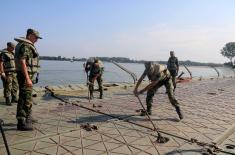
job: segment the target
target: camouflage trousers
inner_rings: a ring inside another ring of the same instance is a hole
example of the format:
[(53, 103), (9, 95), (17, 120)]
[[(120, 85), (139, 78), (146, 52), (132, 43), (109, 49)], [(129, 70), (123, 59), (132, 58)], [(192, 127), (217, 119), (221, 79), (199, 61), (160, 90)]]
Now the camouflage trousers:
[(3, 85), (4, 91), (4, 97), (6, 98), (11, 96), (12, 98), (16, 98), (18, 89), (18, 82), (16, 77), (16, 73), (12, 72), (8, 72), (10, 73), (6, 73), (6, 78), (4, 79), (2, 78)]
[(171, 104), (175, 107), (179, 107), (179, 103), (178, 102), (175, 98), (173, 90), (173, 86), (171, 78), (167, 78), (169, 79), (165, 79), (161, 81), (153, 88), (147, 91), (147, 95), (146, 100), (147, 110), (150, 111), (152, 106), (153, 100), (153, 98), (155, 94), (160, 87), (164, 85), (166, 89), (168, 96), (169, 99)]
[[(96, 79), (96, 80), (98, 84), (98, 88), (101, 95), (103, 95), (103, 83), (102, 74), (100, 77), (99, 75)], [(93, 93), (94, 89), (94, 85), (89, 85), (89, 90), (91, 94)], [(89, 76), (89, 82), (92, 82), (92, 79), (95, 77), (93, 76)]]
[(172, 80), (173, 84), (175, 90), (176, 87), (176, 82), (177, 70), (169, 70), (170, 73), (172, 77)]
[[(33, 103), (32, 99), (32, 95), (33, 87), (27, 87), (26, 82), (25, 76), (24, 76), (22, 72), (17, 72), (17, 77), (19, 85), (19, 97), (17, 107), (17, 113), (16, 115), (17, 119), (23, 119), (27, 117), (31, 114), (32, 110), (32, 103)], [(32, 81), (32, 78), (34, 75), (29, 73), (30, 78)]]

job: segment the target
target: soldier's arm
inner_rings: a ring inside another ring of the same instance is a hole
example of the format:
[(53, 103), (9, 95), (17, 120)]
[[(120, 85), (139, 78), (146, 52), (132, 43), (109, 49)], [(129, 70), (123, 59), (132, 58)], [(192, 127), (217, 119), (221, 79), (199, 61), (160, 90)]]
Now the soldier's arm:
[(0, 54), (0, 73), (3, 78), (5, 77), (5, 73), (3, 65), (3, 61), (2, 54)]
[(170, 59), (169, 57), (167, 64), (167, 68), (169, 68), (169, 65)]
[(145, 71), (138, 80), (133, 92), (135, 96), (138, 96), (138, 90), (137, 92), (138, 88), (145, 77), (146, 75), (146, 71)]
[(0, 73), (4, 73), (3, 63), (4, 62), (0, 60)]
[(0, 76), (3, 78), (5, 78), (5, 74), (3, 66), (3, 62), (1, 60), (0, 62)]
[(153, 88), (155, 85), (156, 87), (156, 84), (160, 81), (158, 80), (154, 81), (153, 81), (143, 89), (139, 91), (139, 94), (145, 93), (144, 92), (149, 90)]
[(86, 62), (84, 69), (85, 67), (85, 71), (88, 72), (90, 69), (90, 65), (87, 63)]
[(177, 72), (179, 71), (179, 65), (178, 58), (176, 58), (176, 60)]
[(161, 80), (163, 75), (161, 74), (165, 72), (165, 68), (164, 70), (161, 70), (156, 76), (156, 80), (152, 81), (151, 82), (151, 83), (141, 90), (139, 92), (139, 94), (145, 93), (144, 92), (149, 90), (156, 86), (160, 80)]
[(22, 72), (25, 77), (27, 86), (32, 87), (33, 85), (31, 80), (29, 76), (26, 64), (26, 60), (24, 59), (20, 59), (20, 61), (22, 68)]
[(18, 63), (22, 64), (20, 66), (22, 67), (21, 70), (26, 80), (26, 84), (28, 87), (32, 87), (33, 85), (28, 73), (27, 65), (26, 64), (26, 60), (29, 55), (31, 49), (27, 46), (23, 45), (22, 45), (20, 49), (19, 56), (20, 62)]

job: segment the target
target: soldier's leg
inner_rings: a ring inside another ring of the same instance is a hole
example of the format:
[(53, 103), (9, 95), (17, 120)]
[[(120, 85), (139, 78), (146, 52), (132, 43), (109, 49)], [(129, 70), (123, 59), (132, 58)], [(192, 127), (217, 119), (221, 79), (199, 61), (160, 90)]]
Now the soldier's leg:
[(89, 75), (89, 80), (90, 84), (89, 85), (90, 99), (94, 98), (93, 97), (94, 85), (94, 83), (92, 83), (92, 78), (94, 77), (90, 76)]
[(33, 130), (32, 119), (32, 102), (33, 104), (32, 97), (32, 87), (25, 87), (25, 90), (24, 88), (22, 95), (23, 93), (23, 101), (22, 108), (21, 110), (23, 111), (25, 119), (23, 120), (25, 120), (25, 124), (23, 128), (20, 129), (25, 130)]
[(173, 91), (175, 91), (176, 87), (176, 81), (177, 71), (175, 70), (169, 70), (172, 78), (172, 82), (174, 87)]
[(175, 91), (176, 87), (176, 76), (174, 76), (176, 75), (172, 76), (172, 80), (174, 88), (173, 91)]
[(6, 81), (5, 83), (6, 79), (2, 77), (1, 77), (3, 88), (3, 94), (5, 99), (6, 97), (6, 91), (5, 93), (6, 89), (5, 90), (6, 87)]
[(19, 82), (19, 98), (17, 108), (17, 116), (16, 116), (18, 121), (17, 128), (19, 130), (27, 131), (28, 130), (33, 130), (32, 121), (30, 119), (32, 104), (32, 87), (27, 87), (25, 81), (24, 75), (23, 74), (19, 74), (18, 73), (17, 78)]
[(150, 115), (152, 114), (151, 107), (152, 109), (153, 98), (156, 91), (157, 90), (153, 88), (153, 89), (148, 90), (147, 92), (146, 101), (147, 111), (144, 111), (141, 113), (141, 116), (145, 116), (146, 114), (146, 112)]
[(147, 91), (146, 103), (147, 109), (147, 113), (148, 111), (151, 115), (151, 111), (153, 100), (153, 98), (155, 93), (154, 89), (151, 89)]
[(97, 79), (97, 81), (99, 89), (100, 95), (100, 99), (104, 98), (103, 97), (103, 81), (102, 76), (99, 76)]
[(17, 103), (17, 97), (18, 85), (18, 81), (16, 75), (16, 73), (14, 73), (12, 77), (13, 78), (12, 81), (12, 89), (11, 94), (12, 98), (11, 102), (14, 103), (12, 102)]
[(32, 97), (33, 87), (26, 87), (25, 91), (23, 92), (26, 93), (22, 96), (26, 97), (24, 99), (24, 104), (23, 108), (24, 106), (24, 110), (26, 113), (26, 119), (28, 119), (28, 118), (32, 113), (32, 106), (33, 102)]
[(158, 89), (164, 84), (161, 82), (159, 82), (155, 87), (147, 91), (147, 95), (146, 100), (147, 110), (148, 114), (152, 115), (151, 114), (152, 112), (151, 111), (153, 100), (153, 98)]
[(17, 107), (17, 113), (16, 115), (17, 119), (24, 119), (26, 115), (23, 110), (20, 109), (23, 109), (23, 99), (24, 83), (24, 79), (23, 74), (19, 73), (18, 72), (17, 77), (19, 88), (18, 102)]
[(171, 106), (174, 106), (178, 115), (180, 119), (183, 119), (183, 115), (181, 111), (180, 106), (174, 95), (173, 88), (172, 80), (170, 79), (165, 81), (165, 86), (167, 90), (168, 96), (169, 99), (171, 104), (173, 105)]
[(26, 85), (24, 81), (25, 80), (24, 77), (20, 77), (20, 79), (18, 79), (19, 83), (19, 97), (17, 107), (17, 116), (16, 114), (17, 119), (26, 119), (26, 115), (27, 115), (24, 107), (25, 105), (24, 106), (25, 98), (26, 98), (25, 95)]
[(6, 83), (4, 78), (2, 77), (1, 77), (3, 88), (3, 94), (5, 99), (6, 94), (5, 93), (5, 87)]
[(12, 86), (12, 75), (11, 74), (7, 74), (6, 76), (5, 83), (5, 89), (4, 87), (5, 91), (5, 95), (6, 105), (11, 105), (10, 99)]
[(22, 130), (33, 130), (32, 119), (32, 102), (33, 104), (32, 97), (32, 87), (25, 87), (22, 94), (23, 94), (23, 98), (22, 107), (21, 111), (24, 116), (23, 116), (25, 121), (25, 125)]

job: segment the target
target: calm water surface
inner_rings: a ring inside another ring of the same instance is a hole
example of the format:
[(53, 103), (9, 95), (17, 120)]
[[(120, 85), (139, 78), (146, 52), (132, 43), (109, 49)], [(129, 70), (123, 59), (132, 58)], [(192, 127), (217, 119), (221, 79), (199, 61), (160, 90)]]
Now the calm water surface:
[[(39, 83), (36, 85), (39, 86), (54, 85), (58, 85), (79, 84), (86, 83), (86, 73), (84, 72), (83, 65), (84, 62), (80, 62), (58, 61), (46, 61), (44, 60), (40, 62), (41, 66)], [(105, 68), (104, 75), (104, 81), (107, 82), (133, 82), (133, 81), (130, 75), (123, 71), (115, 65), (111, 63), (105, 62), (104, 63)], [(193, 77), (216, 77), (217, 75), (216, 71), (213, 69), (209, 67), (188, 67), (191, 71), (193, 75)], [(142, 64), (124, 63), (119, 63), (128, 69), (129, 70), (133, 72), (134, 72), (139, 78), (142, 73), (144, 69), (144, 65)], [(230, 76), (234, 75), (233, 71), (231, 69), (223, 67), (219, 67), (216, 69), (218, 69), (221, 75)], [(189, 75), (183, 66), (180, 66), (180, 72), (185, 72), (184, 76), (189, 76)]]

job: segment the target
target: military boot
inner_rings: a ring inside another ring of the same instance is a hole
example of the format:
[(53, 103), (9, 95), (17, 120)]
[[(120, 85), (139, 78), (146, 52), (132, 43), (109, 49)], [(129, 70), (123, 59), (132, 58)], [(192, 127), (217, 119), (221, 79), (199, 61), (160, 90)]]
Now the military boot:
[(11, 106), (12, 105), (10, 101), (10, 98), (8, 97), (6, 97), (5, 100), (6, 105)]
[(32, 122), (26, 121), (26, 119), (18, 119), (17, 130), (24, 131), (32, 131), (33, 129), (33, 127)]
[(141, 116), (146, 116), (147, 111), (146, 111), (142, 109), (140, 115)]
[(14, 96), (12, 96), (11, 103), (18, 103), (18, 101), (16, 97)]
[(142, 110), (141, 111), (140, 117), (141, 116), (146, 116), (147, 114), (150, 115), (152, 114), (151, 110), (146, 110), (148, 111)]
[(179, 106), (174, 107), (176, 108), (176, 111), (181, 121), (183, 119), (183, 115)]

